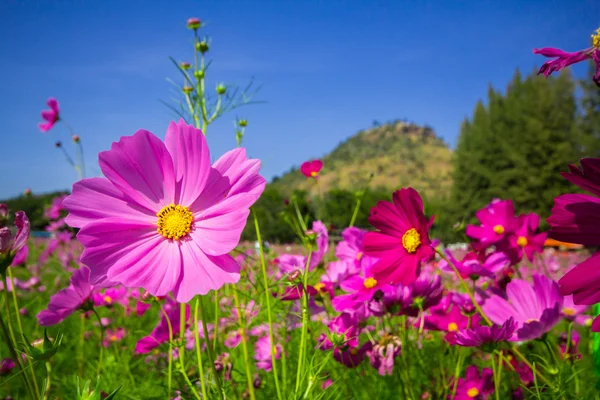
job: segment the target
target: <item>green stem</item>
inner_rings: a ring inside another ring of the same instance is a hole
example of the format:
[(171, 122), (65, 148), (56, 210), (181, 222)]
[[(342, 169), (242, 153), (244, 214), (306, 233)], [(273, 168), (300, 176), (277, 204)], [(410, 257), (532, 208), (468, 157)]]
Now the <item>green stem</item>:
[(43, 399), (46, 400), (48, 399), (50, 389), (51, 385), (51, 365), (49, 361), (46, 361), (45, 363), (47, 375), (46, 384), (44, 392), (44, 396)]
[(92, 311), (95, 315), (98, 321), (101, 332), (100, 349), (99, 359), (96, 374), (99, 378), (101, 369), (103, 358), (104, 340), (105, 332), (101, 319), (99, 315), (95, 309), (92, 309)]
[(179, 359), (182, 366), (183, 370), (185, 370), (185, 362), (184, 364), (185, 356), (185, 349), (184, 345), (185, 341), (185, 335), (186, 313), (186, 303), (180, 303), (180, 321), (179, 342), (180, 340), (179, 347)]
[[(39, 398), (38, 392), (34, 391), (27, 375), (25, 372), (24, 367), (21, 361), (22, 361), (20, 357), (16, 352), (15, 348), (14, 343), (11, 339), (9, 331), (6, 324), (5, 324), (1, 315), (0, 316), (0, 327), (2, 330), (5, 340), (7, 346), (12, 357), (19, 368), (28, 391), (32, 399)], [(6, 286), (5, 289), (6, 292)]]
[(199, 335), (199, 323), (200, 325), (199, 317), (199, 300), (200, 299), (196, 298), (194, 314), (194, 327), (195, 345), (197, 360), (198, 370), (199, 372), (203, 399), (208, 399), (206, 387), (202, 356), (201, 351), (201, 347)]
[(349, 227), (353, 227), (357, 217), (360, 207), (362, 201), (362, 197), (358, 197), (356, 203), (356, 205), (353, 212), (349, 226)]
[(80, 330), (78, 350), (78, 368), (79, 376), (83, 376), (84, 370), (83, 371), (84, 366), (83, 353), (83, 348), (85, 329), (85, 315), (82, 313), (80, 316), (81, 321), (80, 324)]
[(240, 305), (238, 293), (236, 288), (234, 286), (233, 294), (236, 307), (238, 311), (238, 322), (240, 327), (241, 333), (241, 340), (245, 366), (246, 372), (248, 389), (249, 395), (251, 400), (255, 400), (256, 399), (251, 371), (251, 361), (249, 357), (247, 339), (246, 326), (245, 315), (242, 311)]
[[(284, 398), (282, 395), (281, 389), (279, 385), (278, 369), (276, 361), (276, 356), (275, 349), (273, 345), (275, 342), (273, 328), (273, 318), (270, 300), (271, 300), (271, 295), (269, 289), (268, 275), (267, 275), (263, 244), (258, 220), (253, 208), (252, 212), (257, 239), (259, 243), (259, 248), (261, 269), (263, 277), (264, 290), (267, 308), (267, 313), (269, 328), (269, 334), (271, 346), (271, 352), (272, 366), (278, 400), (282, 400)], [(282, 348), (282, 353), (286, 350)], [(284, 357), (284, 354), (281, 355)]]
[(161, 312), (166, 320), (168, 328), (169, 334), (169, 339), (168, 362), (168, 385), (167, 400), (171, 399), (172, 383), (172, 367), (173, 359), (172, 361), (173, 351), (173, 330), (172, 325), (170, 319), (163, 306), (161, 302), (157, 299)]
[(214, 363), (214, 358), (210, 344), (208, 331), (206, 321), (206, 314), (204, 309), (203, 300), (203, 296), (199, 296), (200, 314), (204, 333), (206, 346), (211, 370), (214, 376), (218, 391), (220, 396), (222, 400), (225, 400), (225, 397), (222, 388), (220, 377), (217, 373)]
[(496, 365), (493, 354), (490, 354), (490, 359), (491, 361), (493, 374), (494, 390), (496, 400), (500, 400), (499, 387), (499, 381), (498, 372), (496, 366)]
[[(218, 332), (219, 324), (219, 314), (220, 310), (219, 299), (219, 291), (215, 289), (215, 307), (214, 332)], [(213, 335), (213, 340), (212, 347), (216, 355), (217, 349), (217, 334)]]
[(308, 244), (308, 254), (305, 269), (303, 276), (303, 285), (302, 308), (302, 321), (301, 338), (299, 350), (298, 367), (296, 377), (295, 395), (298, 396), (300, 385), (302, 369), (304, 361), (307, 344), (308, 322), (309, 317), (308, 302), (308, 272), (310, 265), (312, 253), (312, 245)]

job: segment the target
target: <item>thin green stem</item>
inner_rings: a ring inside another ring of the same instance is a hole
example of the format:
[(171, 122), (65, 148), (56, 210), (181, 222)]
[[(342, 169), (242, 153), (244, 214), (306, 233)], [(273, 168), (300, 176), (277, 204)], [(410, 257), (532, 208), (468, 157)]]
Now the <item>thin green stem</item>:
[(490, 359), (492, 367), (493, 377), (494, 387), (494, 391), (496, 400), (500, 400), (499, 385), (499, 379), (495, 361), (493, 354), (490, 354)]
[(5, 324), (1, 315), (0, 316), (0, 327), (2, 330), (5, 340), (7, 346), (12, 357), (18, 365), (24, 381), (30, 396), (33, 399), (39, 398), (38, 392), (34, 391), (32, 387), (28, 377), (26, 373), (20, 356), (16, 352), (15, 347), (6, 324)]
[(95, 309), (92, 309), (92, 311), (95, 315), (98, 321), (101, 332), (100, 349), (99, 359), (96, 374), (99, 378), (101, 369), (103, 358), (104, 340), (105, 332), (101, 319), (99, 315)]
[(208, 399), (203, 364), (199, 334), (199, 323), (200, 325), (199, 316), (199, 298), (196, 298), (194, 313), (194, 328), (195, 346), (197, 359), (198, 371), (199, 372), (203, 399)]
[(180, 303), (180, 316), (179, 339), (179, 360), (181, 364), (183, 369), (185, 370), (185, 349), (184, 345), (185, 341), (185, 335), (186, 313), (186, 308), (187, 308), (185, 303)]
[[(252, 209), (252, 213), (255, 227), (256, 235), (259, 245), (260, 261), (263, 278), (264, 290), (267, 309), (267, 313), (269, 328), (269, 334), (271, 346), (271, 355), (273, 372), (278, 400), (283, 400), (282, 392), (279, 383), (278, 369), (276, 361), (276, 356), (275, 349), (273, 345), (275, 342), (273, 328), (273, 318), (270, 300), (271, 300), (271, 294), (270, 296), (268, 277), (266, 267), (263, 244), (258, 221), (256, 214)], [(282, 353), (286, 352), (283, 348)], [(282, 357), (286, 356), (283, 353)]]
[(358, 197), (356, 203), (350, 222), (349, 227), (353, 227), (355, 223), (357, 217), (362, 201), (362, 197)]
[(50, 362), (46, 361), (45, 363), (47, 375), (46, 381), (46, 385), (44, 391), (44, 395), (43, 399), (46, 400), (48, 399), (51, 385), (51, 371), (52, 371)]
[(552, 387), (552, 385), (549, 380), (539, 373), (539, 371), (534, 371), (535, 368), (519, 350), (514, 346), (510, 349), (512, 350), (514, 354), (516, 354), (518, 358), (528, 366), (536, 375), (538, 377), (546, 384), (550, 387)]
[(79, 376), (83, 376), (84, 371), (83, 348), (84, 339), (85, 331), (85, 315), (82, 313), (80, 316), (80, 330), (78, 350), (78, 354), (77, 358), (78, 362), (78, 368)]
[[(215, 307), (214, 312), (215, 310), (214, 327), (214, 331), (218, 333), (219, 325), (219, 313), (220, 309), (219, 300), (219, 291), (215, 289)], [(214, 352), (216, 353), (217, 351), (217, 334), (213, 335), (213, 340), (212, 347)]]
[(308, 254), (305, 268), (303, 276), (303, 280), (302, 313), (302, 318), (301, 337), (299, 351), (298, 365), (296, 377), (295, 394), (298, 396), (300, 385), (302, 370), (307, 345), (308, 323), (309, 318), (308, 299), (308, 272), (310, 265), (312, 253), (312, 245), (308, 245)]
[(210, 344), (208, 330), (206, 322), (206, 314), (204, 309), (203, 300), (203, 296), (199, 296), (200, 314), (204, 333), (207, 351), (208, 356), (211, 370), (214, 376), (218, 391), (222, 400), (226, 399), (223, 391), (221, 382), (220, 377), (217, 373), (214, 363), (214, 358)]
[(169, 334), (169, 340), (168, 363), (168, 386), (167, 399), (171, 399), (172, 383), (172, 374), (173, 352), (173, 330), (172, 325), (170, 319), (163, 306), (161, 302), (157, 299), (158, 304), (161, 311), (167, 323)]
[(256, 398), (254, 389), (252, 376), (251, 369), (251, 361), (249, 355), (248, 348), (246, 327), (245, 314), (242, 310), (240, 304), (237, 288), (234, 287), (233, 293), (235, 305), (238, 311), (238, 321), (240, 328), (242, 347), (243, 353), (246, 372), (247, 382), (249, 395), (251, 400), (255, 400)]
[(194, 386), (187, 375), (187, 374), (182, 364), (179, 364), (180, 370), (180, 372), (186, 382), (192, 393), (197, 400), (202, 400), (200, 396), (197, 392)]

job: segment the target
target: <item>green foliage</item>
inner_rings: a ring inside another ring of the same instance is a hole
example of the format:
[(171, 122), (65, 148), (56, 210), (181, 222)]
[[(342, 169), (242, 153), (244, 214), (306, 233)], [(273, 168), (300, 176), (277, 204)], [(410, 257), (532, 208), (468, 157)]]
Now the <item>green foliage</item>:
[(579, 122), (579, 150), (583, 157), (600, 157), (600, 90), (594, 82), (592, 78), (596, 71), (595, 64), (590, 60), (588, 73), (585, 78), (579, 81), (582, 93), (581, 102), (581, 106)]
[(560, 172), (566, 169), (567, 164), (574, 162), (580, 154), (577, 149), (582, 137), (577, 135), (577, 108), (575, 96), (575, 83), (568, 73), (546, 79), (533, 73), (524, 79), (517, 71), (505, 94), (489, 88), (487, 106), (480, 102), (476, 105), (472, 118), (463, 123), (455, 154), (453, 184), (449, 209), (459, 224), (468, 218), (472, 219), (475, 211), (483, 207), (494, 198), (512, 199), (518, 212), (536, 212), (544, 217), (548, 216), (556, 196), (573, 190), (573, 186), (561, 177)]
[(32, 230), (43, 230), (48, 223), (48, 219), (44, 217), (44, 210), (52, 201), (55, 197), (68, 193), (63, 191), (58, 191), (50, 193), (37, 195), (24, 195), (6, 200), (0, 200), (0, 203), (4, 203), (8, 205), (9, 209), (13, 212), (20, 211), (24, 211), (30, 220)]

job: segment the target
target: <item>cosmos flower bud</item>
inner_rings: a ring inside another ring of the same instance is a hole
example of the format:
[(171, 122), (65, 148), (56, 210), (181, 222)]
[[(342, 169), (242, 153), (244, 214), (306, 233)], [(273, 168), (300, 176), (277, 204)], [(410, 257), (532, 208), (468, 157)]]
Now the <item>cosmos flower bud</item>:
[(296, 281), (300, 278), (302, 273), (301, 272), (300, 270), (295, 270), (288, 276), (288, 280), (291, 282), (295, 282)]
[(238, 123), (240, 127), (246, 127), (248, 122), (247, 121), (246, 119), (240, 119)]
[(194, 74), (195, 78), (199, 79), (203, 79), (205, 77), (205, 73), (204, 70), (197, 70), (199, 71), (195, 71)]
[(181, 69), (185, 70), (189, 70), (191, 68), (191, 64), (188, 62), (180, 62), (180, 64), (179, 64)]
[(56, 338), (52, 338), (48, 337), (46, 329), (44, 331), (44, 337), (37, 339), (30, 343), (26, 339), (25, 344), (29, 351), (29, 357), (36, 361), (47, 361), (51, 359), (56, 353), (62, 341), (63, 337), (62, 331), (56, 335)]
[(193, 29), (195, 30), (201, 27), (201, 22), (198, 18), (192, 17), (187, 20), (187, 26), (189, 29)]
[(183, 92), (187, 94), (189, 94), (193, 92), (193, 88), (189, 86), (184, 86), (182, 89)]
[(222, 95), (224, 95), (226, 92), (226, 86), (222, 84), (218, 84), (216, 88), (216, 90), (217, 94)]
[(204, 40), (196, 42), (195, 46), (196, 50), (203, 54), (207, 52), (209, 49), (209, 44), (207, 40)]
[(74, 143), (79, 143), (80, 141), (80, 136), (78, 135), (74, 135), (73, 134), (72, 139)]
[(8, 374), (14, 367), (15, 369), (16, 364), (13, 360), (9, 358), (5, 358), (0, 361), (0, 376), (3, 376)]
[(29, 196), (33, 193), (32, 192), (30, 188), (26, 188), (23, 193), (25, 196)]
[(55, 147), (58, 148), (60, 148), (62, 146), (62, 142), (60, 141), (56, 141), (55, 143)]
[(262, 383), (262, 381), (259, 375), (257, 374), (255, 374), (253, 381), (253, 385), (255, 389), (259, 389), (261, 387)]

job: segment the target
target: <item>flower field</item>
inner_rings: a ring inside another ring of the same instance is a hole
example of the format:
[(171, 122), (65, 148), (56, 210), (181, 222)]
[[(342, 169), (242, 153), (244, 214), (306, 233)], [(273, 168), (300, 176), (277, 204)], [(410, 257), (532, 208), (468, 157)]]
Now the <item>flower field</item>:
[[(27, 213), (0, 203), (0, 337), (0, 399), (222, 399), (462, 399), (600, 399), (600, 302), (600, 253), (593, 252), (600, 244), (600, 158), (584, 158), (563, 166), (562, 178), (573, 189), (557, 196), (545, 222), (536, 212), (520, 212), (511, 198), (493, 198), (456, 228), (467, 242), (445, 244), (433, 233), (440, 216), (431, 214), (422, 195), (411, 187), (398, 187), (368, 210), (368, 226), (355, 226), (363, 199), (359, 190), (348, 224), (337, 226), (311, 215), (295, 195), (286, 199), (283, 220), (296, 239), (291, 243), (269, 245), (262, 234), (274, 222), (260, 216), (256, 207), (268, 183), (261, 173), (261, 160), (250, 157), (242, 145), (248, 121), (235, 120), (236, 148), (214, 155), (205, 139), (213, 121), (235, 108), (252, 102), (249, 87), (239, 92), (219, 83), (212, 98), (205, 87), (210, 41), (200, 35), (205, 26), (197, 17), (186, 22), (193, 39), (192, 62), (173, 62), (180, 76), (178, 117), (165, 125), (166, 134), (141, 129), (106, 145), (97, 158), (101, 176), (87, 177), (83, 154), (85, 136), (72, 133), (73, 156), (60, 141), (55, 144), (80, 177), (69, 193), (53, 198), (43, 211), (49, 237), (37, 237)], [(551, 58), (538, 72), (547, 76), (578, 62), (593, 61), (598, 66), (592, 82), (600, 84), (600, 29), (592, 35), (592, 47), (572, 53), (553, 48), (535, 49), (535, 53)], [(71, 131), (57, 99), (50, 98), (38, 129), (47, 134), (62, 123)], [(299, 170), (306, 182), (316, 185), (327, 164), (316, 158), (303, 163)], [(241, 241), (242, 233), (249, 230), (257, 241)]]

